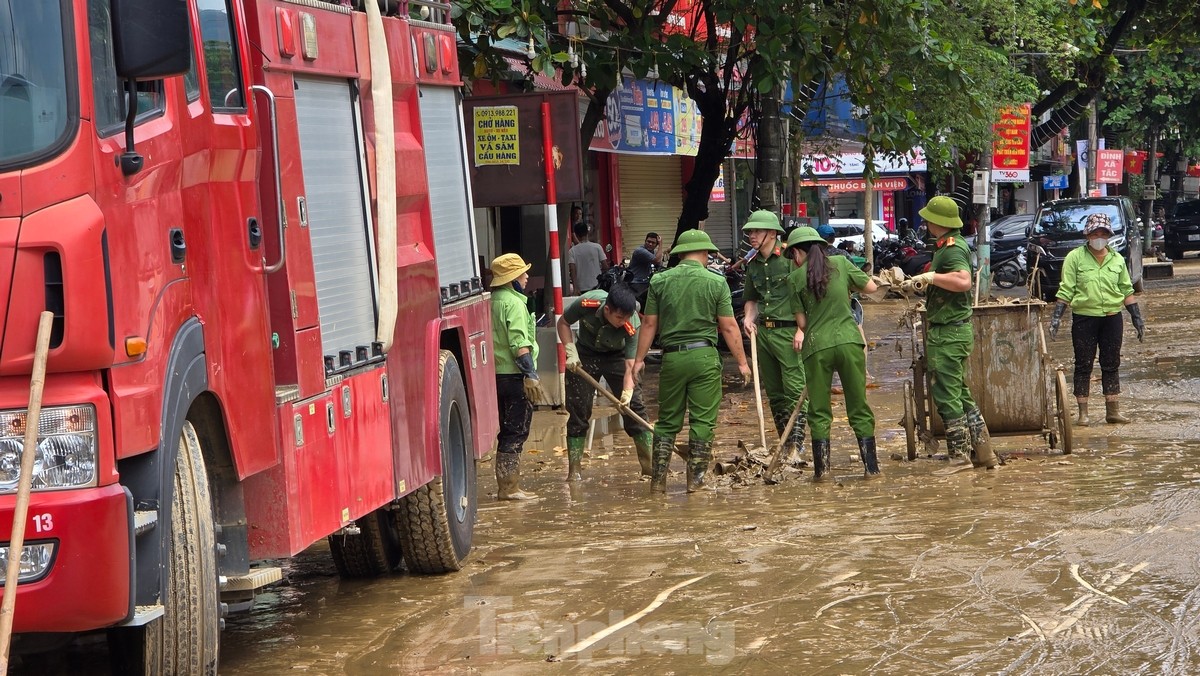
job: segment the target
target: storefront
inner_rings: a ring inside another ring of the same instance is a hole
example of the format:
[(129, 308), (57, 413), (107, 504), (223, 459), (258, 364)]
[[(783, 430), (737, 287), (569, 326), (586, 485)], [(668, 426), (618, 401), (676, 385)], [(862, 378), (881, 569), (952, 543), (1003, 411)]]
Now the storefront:
[(801, 170), (817, 178), (801, 181), (801, 186), (816, 187), (830, 217), (843, 218), (866, 218), (868, 214), (875, 222), (886, 224), (889, 230), (894, 230), (899, 219), (904, 217), (914, 224), (916, 213), (924, 204), (925, 173), (927, 166), (923, 150), (919, 147), (902, 156), (896, 157), (875, 156), (873, 165), (878, 176), (872, 181), (870, 204), (867, 198), (867, 183), (863, 176), (867, 161), (862, 153), (849, 151), (834, 155), (815, 154), (801, 159)]

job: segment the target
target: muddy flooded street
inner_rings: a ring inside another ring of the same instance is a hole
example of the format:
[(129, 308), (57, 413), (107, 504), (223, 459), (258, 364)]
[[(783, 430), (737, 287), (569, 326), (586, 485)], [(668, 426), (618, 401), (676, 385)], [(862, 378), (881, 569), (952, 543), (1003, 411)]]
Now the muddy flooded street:
[[(222, 638), (222, 674), (551, 674), (568, 669), (590, 673), (690, 673), (705, 667), (746, 674), (985, 674), (1184, 674), (1200, 672), (1200, 347), (1195, 291), (1200, 280), (1200, 260), (1177, 266), (1176, 279), (1154, 282), (1142, 302), (1149, 329), (1142, 345), (1127, 328), (1122, 371), (1125, 409), (1134, 423), (1074, 428), (1074, 454), (1052, 453), (1041, 435), (996, 438), (1005, 465), (993, 471), (949, 471), (950, 463), (926, 455), (906, 461), (901, 391), (911, 376), (911, 339), (900, 323), (904, 300), (866, 306), (874, 409), (884, 478), (865, 482), (843, 409), (834, 408), (833, 481), (815, 485), (806, 466), (779, 485), (732, 488), (687, 496), (679, 459), (674, 458), (667, 496), (650, 496), (631, 444), (610, 417), (599, 420), (582, 484), (565, 484), (564, 415), (540, 410), (526, 453), (523, 486), (541, 497), (526, 503), (497, 503), (491, 462), (479, 466), (480, 508), (473, 553), (461, 573), (435, 577), (398, 575), (370, 581), (339, 580), (324, 542), (285, 564), (286, 584), (267, 589), (252, 612), (231, 617)], [(715, 459), (729, 457), (739, 441), (757, 445), (757, 422), (751, 390), (727, 387)], [(1050, 343), (1053, 360), (1071, 367), (1070, 341)], [(101, 662), (73, 655), (73, 671)], [(645, 384), (655, 387), (656, 367)]]
[[(481, 504), (473, 554), (462, 573), (441, 577), (398, 576), (369, 582), (340, 582), (320, 545), (290, 564), (290, 585), (274, 590), (252, 614), (232, 619), (224, 636), (223, 673), (557, 673), (566, 668), (602, 673), (686, 673), (707, 666), (738, 673), (1007, 673), (1197, 673), (1200, 665), (1200, 349), (1190, 337), (1200, 331), (1193, 296), (1200, 264), (1178, 265), (1176, 279), (1154, 283), (1143, 301), (1150, 329), (1141, 345), (1127, 332), (1122, 373), (1130, 425), (1075, 428), (1075, 453), (1050, 452), (1042, 436), (996, 438), (1006, 464), (994, 471), (945, 472), (948, 462), (926, 457), (906, 462), (900, 391), (910, 375), (910, 339), (898, 323), (904, 300), (867, 306), (867, 334), (874, 342), (868, 365), (878, 386), (871, 389), (885, 478), (866, 483), (845, 418), (834, 416), (834, 482), (813, 485), (808, 469), (782, 484), (686, 495), (681, 472), (671, 474), (667, 497), (650, 497), (628, 439), (602, 420), (580, 485), (564, 484), (563, 415), (540, 411), (527, 449), (528, 485), (541, 499), (523, 504), (497, 503), (490, 462), (480, 468)], [(759, 433), (750, 390), (731, 389), (723, 412), (716, 457), (727, 455), (739, 439), (753, 445)], [(1054, 360), (1071, 366), (1069, 340), (1050, 343)]]

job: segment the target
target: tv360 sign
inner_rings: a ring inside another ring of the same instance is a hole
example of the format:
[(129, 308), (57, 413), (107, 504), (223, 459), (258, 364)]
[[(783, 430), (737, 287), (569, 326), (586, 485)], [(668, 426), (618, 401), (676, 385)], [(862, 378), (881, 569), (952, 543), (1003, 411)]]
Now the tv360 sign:
[(1031, 104), (1023, 104), (1019, 106), (1001, 108), (999, 112), (999, 120), (994, 126), (995, 138), (993, 142), (992, 165), (992, 180), (998, 182), (1024, 182), (1029, 180), (1030, 142), (1031, 123), (1030, 118)]

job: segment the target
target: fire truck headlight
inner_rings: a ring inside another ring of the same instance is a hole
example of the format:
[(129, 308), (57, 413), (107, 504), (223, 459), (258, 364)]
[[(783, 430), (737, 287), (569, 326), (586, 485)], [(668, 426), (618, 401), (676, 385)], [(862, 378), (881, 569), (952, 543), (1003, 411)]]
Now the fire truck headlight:
[[(34, 581), (44, 577), (53, 562), (56, 543), (51, 541), (23, 545), (21, 552), (19, 566), (18, 583)], [(2, 545), (0, 549), (0, 568), (6, 568), (10, 549), (9, 545)], [(4, 580), (0, 577), (0, 588), (2, 588)]]
[[(49, 407), (41, 411), (37, 446), (33, 470), (32, 489), (39, 490), (83, 487), (95, 485), (97, 477), (97, 444), (94, 406), (89, 405), (65, 407)], [(24, 410), (0, 412), (0, 492), (14, 492), (18, 485), (27, 414)]]

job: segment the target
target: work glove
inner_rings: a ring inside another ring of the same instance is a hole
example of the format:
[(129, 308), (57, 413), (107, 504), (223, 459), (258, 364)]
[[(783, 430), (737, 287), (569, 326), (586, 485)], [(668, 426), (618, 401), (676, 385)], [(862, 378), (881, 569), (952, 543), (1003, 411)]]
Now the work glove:
[(1058, 301), (1053, 312), (1049, 327), (1051, 340), (1056, 340), (1060, 325), (1061, 319), (1067, 308), (1067, 303), (1060, 301)]
[(620, 394), (619, 400), (622, 405), (627, 407), (630, 405), (634, 391), (633, 389), (623, 389)]
[(545, 403), (548, 399), (542, 387), (539, 379), (526, 377), (523, 381), (523, 385), (525, 396), (534, 405)]
[(1144, 338), (1145, 324), (1139, 306), (1136, 302), (1125, 306), (1131, 317), (1132, 323), (1136, 331), (1139, 342), (1143, 342)]
[(908, 279), (902, 281), (900, 287), (904, 293), (923, 292), (932, 282), (935, 272), (925, 272)]
[(566, 368), (570, 370), (574, 370), (582, 367), (577, 347), (577, 345), (573, 342), (565, 344), (566, 362)]

